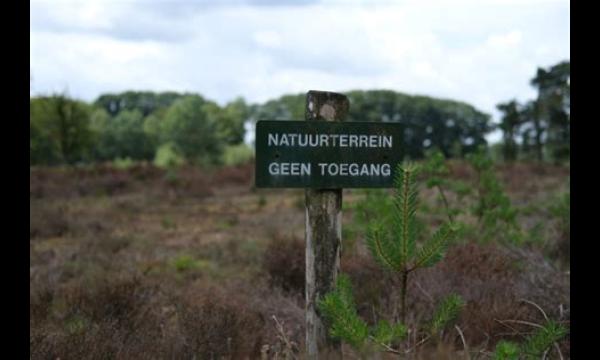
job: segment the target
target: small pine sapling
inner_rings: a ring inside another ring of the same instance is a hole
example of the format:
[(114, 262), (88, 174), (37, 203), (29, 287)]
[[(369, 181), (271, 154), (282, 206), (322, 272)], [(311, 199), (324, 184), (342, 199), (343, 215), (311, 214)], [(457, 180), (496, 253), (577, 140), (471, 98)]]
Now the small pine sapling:
[(438, 333), (459, 316), (460, 312), (465, 304), (463, 299), (459, 296), (455, 294), (451, 294), (444, 299), (438, 306), (433, 316), (431, 321), (428, 326), (429, 334), (436, 334)]
[(493, 162), (482, 148), (478, 152), (467, 155), (467, 159), (476, 172), (477, 176), (477, 202), (472, 210), (473, 214), (477, 217), (480, 228), (483, 232), (483, 240), (487, 240), (496, 235), (504, 236), (513, 243), (520, 243), (523, 237), (522, 231), (516, 220), (517, 213), (517, 209), (512, 206), (509, 198), (504, 192), (494, 172)]
[(565, 327), (549, 319), (546, 324), (534, 332), (521, 347), (522, 355), (527, 359), (537, 359), (541, 358), (546, 350), (556, 342), (565, 336), (568, 332)]
[[(370, 329), (358, 315), (354, 303), (350, 281), (344, 274), (339, 277), (334, 291), (327, 294), (319, 303), (319, 308), (329, 322), (330, 336), (343, 340), (359, 351), (369, 342), (381, 346), (386, 352), (401, 353), (394, 345), (408, 334), (406, 323), (406, 302), (408, 277), (414, 270), (433, 265), (442, 259), (449, 241), (456, 234), (456, 227), (452, 221), (444, 224), (417, 250), (416, 241), (419, 234), (416, 218), (418, 188), (416, 178), (418, 168), (413, 163), (398, 167), (395, 183), (396, 194), (393, 200), (392, 226), (391, 230), (381, 221), (370, 224), (367, 234), (367, 245), (374, 259), (385, 269), (401, 277), (400, 321), (393, 324), (382, 320)], [(457, 316), (464, 303), (458, 295), (451, 295), (442, 301), (428, 325), (428, 333), (433, 334), (438, 332)]]
[(369, 223), (375, 219), (379, 220), (386, 224), (391, 224), (391, 215), (394, 204), (386, 190), (388, 189), (365, 189), (363, 192), (364, 196), (354, 204), (355, 220), (355, 225), (364, 229)]
[(354, 301), (350, 279), (344, 274), (340, 274), (337, 280), (335, 289), (319, 301), (319, 310), (322, 312), (329, 323), (329, 333), (331, 337), (341, 339), (358, 351), (363, 352), (367, 344), (374, 344), (381, 347), (388, 352), (400, 353), (391, 346), (399, 341), (405, 338), (407, 334), (407, 328), (403, 325), (398, 323), (392, 324), (384, 320), (379, 321), (376, 325), (370, 328), (358, 315)]
[(368, 326), (358, 315), (355, 306), (350, 279), (345, 274), (340, 274), (336, 283), (336, 288), (322, 299), (319, 304), (319, 308), (331, 324), (329, 331), (331, 336), (335, 338), (341, 338), (353, 347), (358, 349), (362, 348), (368, 336)]
[(367, 236), (367, 245), (374, 259), (385, 269), (398, 274), (401, 278), (401, 320), (404, 324), (406, 320), (406, 292), (408, 277), (411, 272), (419, 268), (432, 266), (442, 259), (448, 243), (456, 232), (457, 228), (453, 222), (444, 223), (418, 250), (416, 246), (416, 240), (418, 236), (416, 221), (416, 212), (418, 200), (418, 191), (416, 179), (418, 168), (413, 164), (408, 164), (403, 167), (399, 167), (395, 181), (396, 193), (394, 200), (394, 206), (392, 234), (378, 223), (371, 224)]
[(496, 360), (518, 360), (520, 352), (518, 345), (512, 342), (501, 340), (496, 346), (493, 359)]
[(427, 188), (431, 189), (435, 187), (438, 191), (446, 209), (449, 220), (451, 223), (454, 217), (459, 214), (460, 210), (456, 208), (451, 208), (444, 191), (444, 187), (448, 188), (448, 176), (450, 172), (446, 164), (444, 155), (441, 151), (437, 150), (426, 153), (428, 154), (424, 166), (424, 170), (428, 177), (426, 183)]
[(546, 324), (541, 326), (520, 345), (513, 342), (504, 341), (500, 341), (496, 346), (494, 354), (494, 359), (498, 360), (535, 359), (543, 358), (545, 354), (551, 346), (564, 337), (568, 332), (567, 328), (560, 324), (551, 320), (547, 320)]
[(356, 246), (357, 235), (363, 231), (373, 219), (377, 219), (386, 224), (391, 224), (391, 218), (390, 214), (392, 213), (393, 203), (386, 189), (364, 189), (358, 192), (361, 196), (358, 201), (350, 203), (347, 207), (352, 209), (354, 214), (353, 221), (344, 226), (342, 230), (345, 243), (342, 250), (343, 254), (354, 251)]

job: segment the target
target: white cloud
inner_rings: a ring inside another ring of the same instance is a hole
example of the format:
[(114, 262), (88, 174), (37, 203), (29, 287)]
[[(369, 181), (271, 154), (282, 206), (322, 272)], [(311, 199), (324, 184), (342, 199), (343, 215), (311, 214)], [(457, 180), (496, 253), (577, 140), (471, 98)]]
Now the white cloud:
[(497, 48), (501, 50), (508, 50), (509, 48), (513, 48), (517, 46), (521, 43), (522, 38), (522, 34), (519, 30), (515, 30), (509, 32), (505, 34), (497, 35), (493, 35), (489, 37), (486, 43), (489, 47), (493, 48)]
[(317, 4), (307, 1), (301, 6), (291, 6), (289, 0), (277, 6), (267, 6), (268, 1), (243, 2), (230, 0), (221, 5), (211, 1), (191, 2), (136, 2), (95, 0), (75, 2), (31, 2), (30, 58), (34, 92), (56, 91), (68, 86), (70, 94), (91, 101), (102, 93), (134, 89), (194, 91), (222, 103), (241, 95), (251, 102), (263, 101), (288, 93), (301, 93), (311, 89), (339, 91), (382, 88), (466, 101), (489, 113), (496, 114), (495, 104), (515, 97), (522, 101), (535, 96), (529, 81), (538, 66), (547, 66), (570, 57), (569, 1), (536, 0), (528, 1), (496, 0), (484, 3), (473, 0), (439, 1), (382, 1), (349, 5), (334, 1)]
[(258, 31), (253, 34), (253, 37), (257, 45), (270, 48), (277, 48), (281, 46), (281, 37), (278, 32), (272, 31)]

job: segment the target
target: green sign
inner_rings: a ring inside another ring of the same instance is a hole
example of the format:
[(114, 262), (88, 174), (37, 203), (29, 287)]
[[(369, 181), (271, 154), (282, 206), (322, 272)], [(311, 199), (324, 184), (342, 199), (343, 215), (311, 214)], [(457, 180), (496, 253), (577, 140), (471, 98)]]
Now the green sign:
[(260, 188), (320, 188), (324, 189), (347, 188), (378, 188), (393, 187), (393, 181), (397, 164), (402, 162), (400, 148), (402, 136), (401, 125), (396, 123), (353, 122), (299, 121), (258, 121), (256, 125), (255, 145), (256, 149), (256, 169), (255, 174), (256, 186)]

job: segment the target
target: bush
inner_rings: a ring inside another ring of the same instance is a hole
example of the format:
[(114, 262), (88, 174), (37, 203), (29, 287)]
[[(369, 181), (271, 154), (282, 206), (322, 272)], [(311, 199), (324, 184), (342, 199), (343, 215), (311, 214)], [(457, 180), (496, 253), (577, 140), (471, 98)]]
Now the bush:
[(262, 268), (268, 275), (271, 286), (279, 287), (286, 291), (299, 294), (304, 294), (305, 286), (305, 244), (302, 239), (294, 238), (289, 239), (278, 235), (272, 238), (268, 245), (263, 258)]
[(224, 165), (229, 166), (234, 166), (244, 164), (250, 161), (254, 158), (254, 150), (246, 144), (240, 144), (226, 147), (222, 156), (222, 161)]
[(558, 234), (558, 239), (551, 249), (551, 255), (556, 258), (564, 264), (569, 265), (570, 263), (570, 193), (563, 194), (556, 199), (554, 204), (550, 207), (550, 211), (557, 221), (556, 229)]
[(30, 213), (30, 239), (38, 238), (59, 237), (64, 235), (69, 232), (71, 225), (65, 209), (64, 207), (55, 207), (41, 206), (31, 210)]
[(248, 358), (256, 358), (260, 353), (260, 348), (262, 344), (264, 321), (259, 313), (235, 301), (234, 297), (221, 294), (213, 289), (209, 289), (195, 298), (182, 299), (184, 303), (177, 306), (177, 315), (185, 346), (182, 354), (184, 358), (201, 358), (214, 359), (226, 357), (231, 359)]
[(254, 168), (253, 164), (247, 163), (247, 164), (235, 166), (228, 167), (224, 167), (220, 169), (213, 175), (212, 179), (212, 183), (221, 186), (225, 184), (250, 185), (253, 180)]
[(158, 147), (154, 160), (154, 165), (158, 167), (164, 168), (168, 168), (183, 165), (185, 161), (183, 156), (177, 148), (173, 143), (167, 143)]
[(112, 161), (115, 168), (123, 170), (126, 170), (132, 167), (135, 163), (131, 158), (127, 157), (123, 158), (118, 157)]

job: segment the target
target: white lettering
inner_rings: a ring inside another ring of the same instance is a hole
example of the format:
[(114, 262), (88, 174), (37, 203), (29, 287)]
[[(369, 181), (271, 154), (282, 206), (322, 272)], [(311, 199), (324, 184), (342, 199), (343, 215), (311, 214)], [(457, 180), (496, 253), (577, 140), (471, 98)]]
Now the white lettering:
[(268, 170), (270, 175), (299, 175), (301, 176), (306, 175), (310, 176), (311, 172), (311, 163), (269, 163)]
[(362, 169), (361, 167), (360, 175), (362, 176), (366, 176), (370, 175), (369, 173), (369, 169), (367, 164), (363, 164)]
[(275, 145), (273, 146), (277, 146), (278, 142), (278, 134), (273, 134), (269, 133), (268, 136), (268, 146)]
[(298, 133), (278, 134), (269, 133), (267, 142), (269, 146), (289, 146), (293, 147), (297, 146), (302, 147), (350, 147), (355, 148), (359, 147), (364, 148), (391, 148), (393, 144), (393, 140), (392, 136), (384, 135), (333, 134), (302, 134)]
[(300, 173), (300, 163), (291, 163), (291, 175), (299, 175)]
[(375, 174), (379, 176), (380, 174), (380, 169), (379, 164), (371, 164), (371, 170), (370, 168), (371, 176), (373, 176)]
[(302, 163), (301, 166), (301, 175), (311, 175), (311, 164), (309, 163)]
[(382, 175), (385, 176), (390, 176), (391, 172), (390, 164), (386, 164), (388, 163), (381, 165)]
[(306, 134), (302, 134), (299, 136), (298, 145), (301, 147), (306, 147), (308, 144), (308, 136)]
[(318, 165), (321, 169), (320, 175), (325, 175), (325, 168), (327, 165), (327, 163), (319, 163)]
[[(309, 136), (309, 140), (310, 146), (314, 147), (318, 146), (319, 142), (318, 136), (316, 135), (310, 134)], [(314, 138), (314, 142), (313, 144), (313, 140)]]
[(366, 135), (360, 135), (360, 147), (368, 147), (367, 140), (368, 142), (368, 136)]
[(339, 136), (339, 134), (331, 134), (330, 137), (331, 137), (333, 141), (333, 145), (334, 147), (337, 146), (337, 139)]
[(270, 163), (268, 168), (269, 170), (269, 174), (272, 175), (279, 175), (279, 169), (277, 165), (279, 164), (275, 163)]
[(392, 146), (392, 136), (387, 136), (383, 137), (383, 146), (391, 148)]
[(286, 134), (281, 134), (280, 142), (279, 145), (284, 146), (282, 145), (289, 146), (289, 144)]
[(339, 146), (342, 147), (346, 147), (348, 146), (347, 141), (348, 143), (348, 135), (340, 135), (340, 139)]
[(294, 146), (295, 140), (295, 138), (299, 135), (297, 134), (288, 134), (289, 138), (290, 136), (291, 142), (291, 146)]
[[(372, 164), (342, 163), (318, 163), (320, 170), (320, 175), (325, 176), (325, 175), (332, 176), (350, 176), (354, 177), (359, 176), (391, 176), (391, 165), (387, 163), (383, 164)], [(291, 168), (291, 175), (310, 175), (310, 164), (306, 163), (292, 163)], [(281, 174), (284, 174), (287, 170), (283, 168), (280, 169)]]
[(377, 136), (375, 135), (370, 135), (369, 138), (370, 142), (369, 146), (372, 147), (377, 147)]
[[(332, 163), (328, 165), (328, 171), (330, 175), (334, 176), (338, 175), (339, 171), (339, 167), (338, 164)], [(335, 170), (332, 170), (333, 169)]]
[(341, 163), (340, 166), (340, 171), (339, 175), (343, 176), (347, 176), (348, 174), (348, 164), (346, 163)]
[[(324, 134), (320, 134), (320, 146), (329, 146), (328, 143), (328, 135)], [(325, 145), (322, 144), (325, 143)]]

